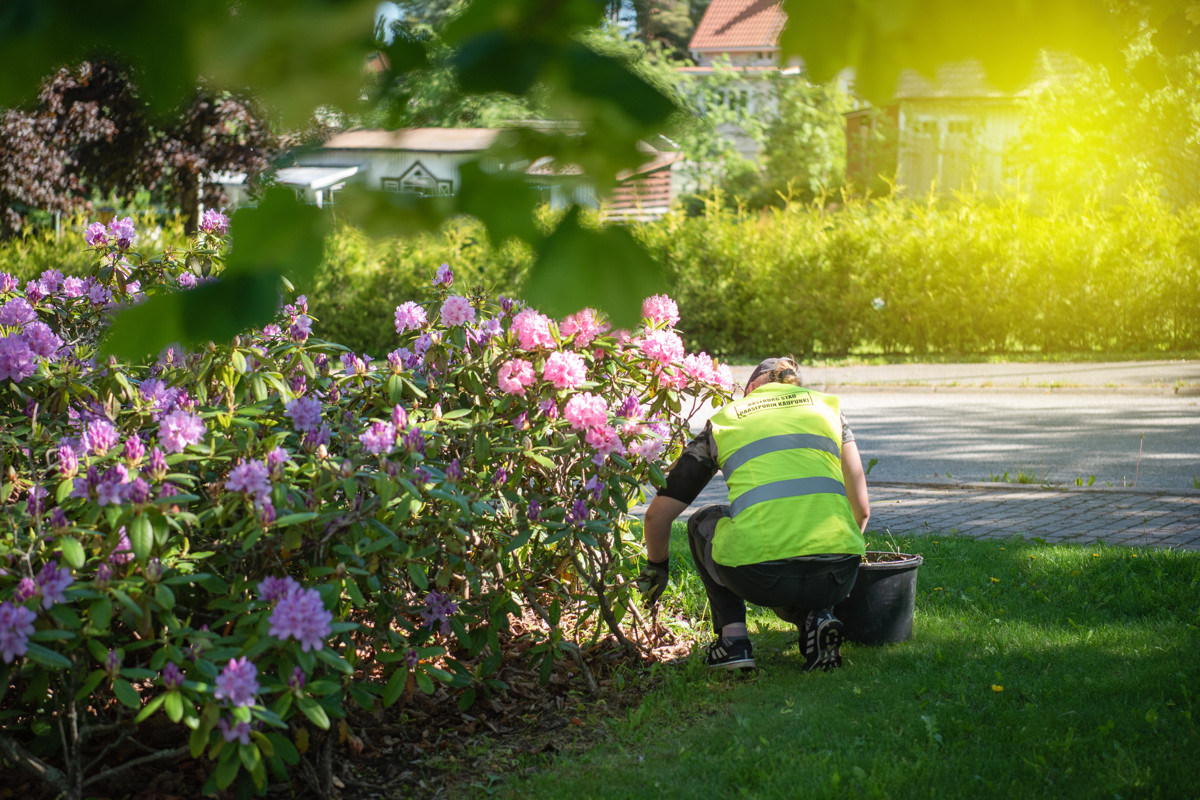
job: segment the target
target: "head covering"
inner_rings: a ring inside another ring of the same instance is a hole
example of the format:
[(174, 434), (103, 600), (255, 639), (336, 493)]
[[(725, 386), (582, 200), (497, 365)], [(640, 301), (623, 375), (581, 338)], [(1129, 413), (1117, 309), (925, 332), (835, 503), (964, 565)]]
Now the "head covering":
[(778, 358), (767, 358), (760, 362), (753, 370), (746, 384), (748, 386), (761, 376), (769, 373), (784, 359)]

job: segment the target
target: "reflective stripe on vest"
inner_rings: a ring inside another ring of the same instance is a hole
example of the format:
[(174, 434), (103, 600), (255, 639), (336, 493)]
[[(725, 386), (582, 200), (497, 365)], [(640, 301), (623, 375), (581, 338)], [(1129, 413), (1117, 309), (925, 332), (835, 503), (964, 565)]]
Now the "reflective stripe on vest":
[(842, 477), (839, 403), (837, 397), (783, 384), (768, 384), (719, 410), (711, 419), (718, 460), (729, 487), (731, 516), (718, 522), (712, 552), (717, 563), (733, 566), (821, 553), (862, 553), (866, 547), (849, 503)]

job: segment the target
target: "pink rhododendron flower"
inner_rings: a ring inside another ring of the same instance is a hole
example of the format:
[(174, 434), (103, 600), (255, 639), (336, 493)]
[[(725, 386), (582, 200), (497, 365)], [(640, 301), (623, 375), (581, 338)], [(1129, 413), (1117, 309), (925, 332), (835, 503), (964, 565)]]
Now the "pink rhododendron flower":
[(594, 448), (600, 456), (606, 456), (613, 453), (623, 454), (625, 450), (623, 443), (616, 429), (607, 425), (599, 425), (590, 429), (585, 436), (585, 441)]
[(550, 319), (534, 310), (527, 308), (518, 313), (514, 318), (510, 329), (516, 334), (519, 346), (526, 350), (533, 350), (542, 347), (551, 348), (556, 346), (549, 327)]
[(567, 402), (562, 414), (574, 430), (584, 430), (607, 423), (607, 405), (602, 397), (585, 392), (572, 396)]
[(236, 660), (231, 659), (217, 678), (214, 696), (217, 700), (228, 700), (233, 706), (247, 706), (252, 704), (260, 688), (257, 679), (257, 667), (244, 657)]
[(457, 295), (450, 295), (443, 303), (439, 312), (442, 323), (448, 326), (461, 325), (472, 322), (475, 318), (475, 311), (468, 298)]
[(715, 383), (714, 364), (713, 359), (705, 353), (689, 354), (684, 357), (682, 364), (682, 370), (685, 375), (695, 381), (707, 383)]
[(674, 331), (662, 330), (654, 330), (646, 333), (639, 345), (642, 352), (648, 357), (655, 360), (664, 365), (679, 361), (684, 357), (685, 350), (681, 339)]
[(649, 462), (657, 461), (665, 449), (666, 441), (660, 437), (650, 434), (630, 444), (628, 448), (629, 452)]
[(304, 589), (297, 584), (284, 593), (278, 600), (269, 620), (269, 634), (283, 640), (291, 637), (300, 642), (302, 651), (323, 649), (324, 641), (331, 633), (332, 613), (326, 610), (320, 595), (316, 589)]
[(206, 425), (199, 416), (177, 408), (163, 417), (160, 423), (158, 440), (160, 444), (167, 453), (182, 453), (188, 445), (197, 444), (206, 432)]
[(526, 388), (532, 385), (537, 380), (533, 365), (528, 361), (521, 359), (513, 359), (504, 363), (500, 368), (497, 375), (497, 385), (505, 393), (518, 395), (524, 397)]
[(680, 318), (676, 302), (666, 295), (659, 294), (645, 299), (642, 305), (642, 316), (655, 324), (665, 323), (669, 326), (674, 326)]
[(582, 356), (572, 352), (563, 352), (559, 351), (550, 354), (543, 368), (543, 377), (559, 389), (573, 389), (582, 384), (586, 379), (586, 365)]
[(27, 651), (29, 636), (35, 632), (34, 623), (37, 614), (28, 608), (5, 601), (0, 603), (0, 655), (6, 663), (10, 663), (18, 656), (24, 655)]
[(394, 316), (395, 320), (395, 328), (397, 333), (402, 333), (406, 331), (419, 329), (427, 323), (425, 308), (414, 302), (408, 301), (396, 307)]
[(563, 319), (559, 326), (560, 334), (564, 337), (574, 335), (573, 346), (580, 349), (588, 346), (595, 337), (604, 333), (610, 329), (609, 325), (597, 319), (597, 312), (590, 308), (586, 308)]

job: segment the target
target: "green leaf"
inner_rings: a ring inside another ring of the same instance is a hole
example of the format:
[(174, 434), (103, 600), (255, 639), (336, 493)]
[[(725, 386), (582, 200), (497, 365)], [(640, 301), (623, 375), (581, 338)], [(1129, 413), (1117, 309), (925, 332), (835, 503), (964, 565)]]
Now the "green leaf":
[(145, 563), (149, 556), (153, 542), (153, 529), (148, 514), (142, 513), (135, 516), (128, 527), (128, 536), (133, 553), (139, 563)]
[(320, 704), (308, 697), (302, 697), (297, 700), (297, 705), (300, 709), (311, 722), (319, 728), (323, 730), (328, 730), (330, 726), (330, 722), (326, 711)]
[(229, 743), (224, 743), (219, 758), (215, 774), (217, 786), (223, 790), (231, 785), (240, 768), (241, 764), (237, 754), (237, 746)]
[(641, 303), (646, 297), (665, 291), (667, 287), (662, 267), (643, 250), (626, 228), (608, 227), (597, 231), (583, 228), (579, 222), (580, 210), (574, 206), (554, 232), (541, 246), (526, 285), (525, 297), (531, 305), (552, 316), (564, 316), (589, 306), (606, 311), (615, 327), (633, 328), (640, 320)]
[(85, 550), (79, 541), (70, 535), (63, 535), (58, 537), (57, 542), (59, 549), (62, 551), (65, 562), (73, 568), (77, 570), (83, 566), (86, 560)]
[(319, 517), (321, 513), (315, 512), (300, 512), (289, 514), (278, 518), (274, 524), (278, 527), (284, 527), (308, 522)]
[(385, 192), (356, 185), (347, 187), (338, 194), (338, 211), (368, 234), (377, 238), (409, 236), (423, 232), (437, 230), (445, 220), (454, 215), (457, 208), (457, 199), (449, 196), (424, 197), (409, 193)]
[(27, 643), (27, 650), (26, 654), (29, 659), (43, 666), (58, 669), (64, 669), (72, 667), (72, 662), (66, 657), (44, 646), (31, 641)]
[(516, 171), (484, 172), (479, 161), (469, 161), (460, 166), (460, 188), (458, 194), (459, 207), (462, 212), (476, 217), (484, 223), (493, 246), (499, 247), (506, 239), (515, 237), (532, 244), (541, 238), (535, 222), (534, 210), (538, 201), (524, 174)]
[(451, 60), (461, 87), (465, 92), (482, 94), (496, 92), (523, 95), (532, 87), (555, 56), (555, 49), (546, 42), (534, 41), (507, 31), (497, 30), (472, 37), (456, 50)]
[(149, 701), (135, 717), (134, 722), (139, 723), (145, 720), (161, 707), (164, 703), (166, 695), (160, 694)]
[(164, 706), (164, 710), (169, 719), (173, 722), (177, 723), (182, 719), (184, 708), (183, 698), (180, 692), (173, 690), (165, 693)]
[(476, 697), (476, 690), (472, 688), (465, 691), (459, 696), (457, 704), (460, 711), (465, 712), (474, 705)]
[(391, 707), (402, 695), (406, 686), (408, 673), (407, 669), (397, 669), (388, 680), (381, 698), (385, 707)]
[(287, 764), (294, 765), (299, 763), (299, 754), (293, 743), (286, 737), (281, 734), (273, 732), (270, 732), (265, 734), (275, 749), (275, 754)]
[(129, 682), (120, 678), (113, 679), (113, 690), (119, 701), (124, 705), (132, 709), (141, 709), (141, 699), (139, 694)]
[(106, 674), (103, 670), (97, 669), (91, 672), (77, 691), (74, 699), (78, 702), (82, 701), (92, 693), (106, 676)]

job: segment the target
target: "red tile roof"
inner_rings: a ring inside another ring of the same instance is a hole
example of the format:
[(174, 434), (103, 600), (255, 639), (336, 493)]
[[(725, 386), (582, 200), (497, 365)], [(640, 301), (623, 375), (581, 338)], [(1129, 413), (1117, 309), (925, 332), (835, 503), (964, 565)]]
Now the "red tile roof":
[(786, 20), (780, 0), (711, 0), (694, 34), (689, 46), (691, 50), (773, 49), (777, 47), (780, 33)]

